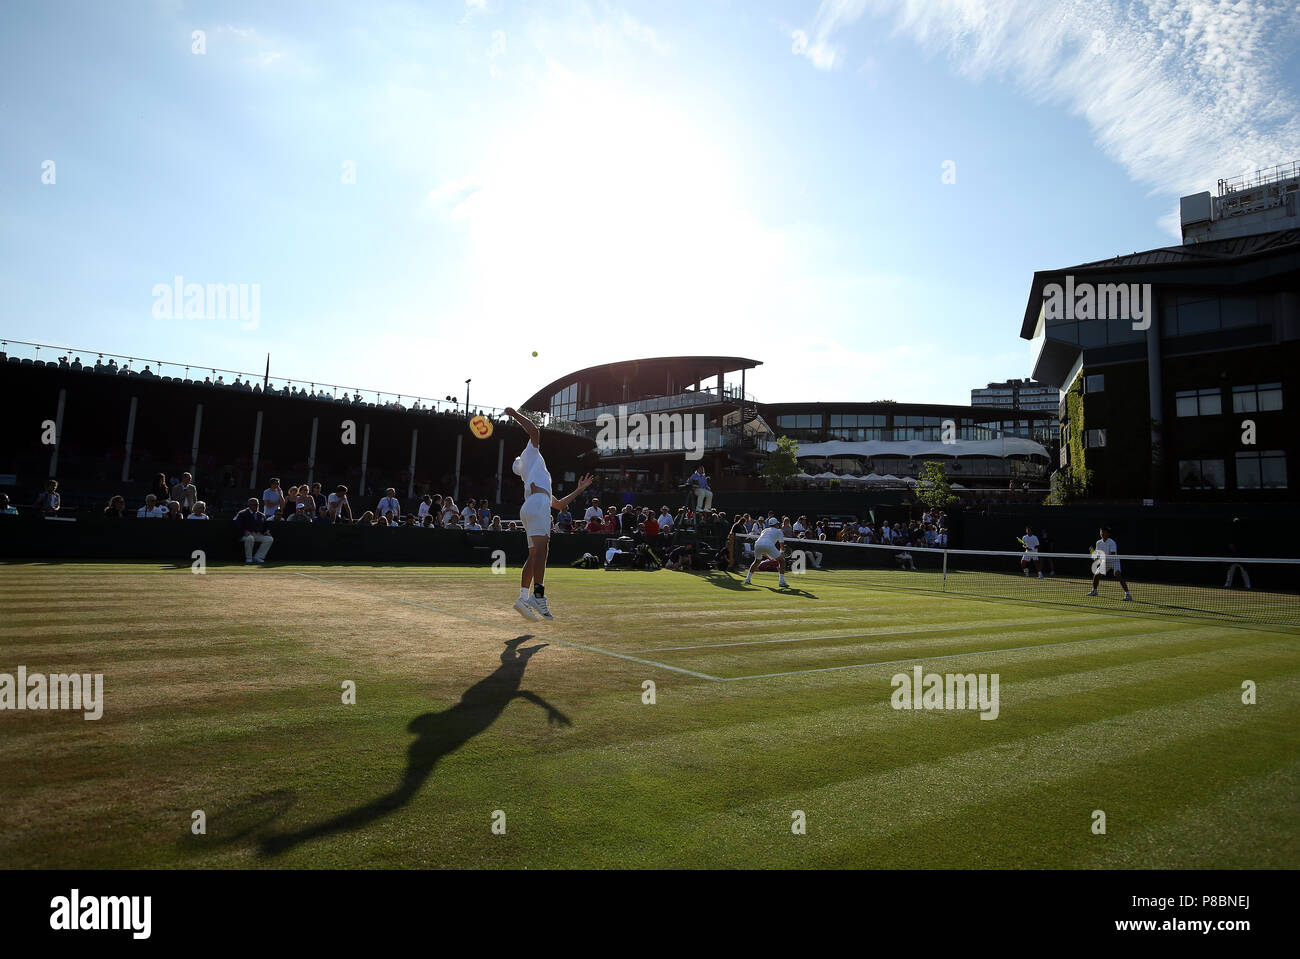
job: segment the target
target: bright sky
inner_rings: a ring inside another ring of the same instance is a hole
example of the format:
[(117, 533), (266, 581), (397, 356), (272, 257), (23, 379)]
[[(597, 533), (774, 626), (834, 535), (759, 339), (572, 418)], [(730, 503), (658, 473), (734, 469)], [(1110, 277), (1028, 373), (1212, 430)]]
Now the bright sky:
[[(0, 336), (257, 372), (271, 352), (273, 374), (430, 397), (461, 393), (472, 376), (475, 404), (516, 405), (553, 378), (585, 366), (636, 357), (694, 353), (743, 355), (764, 361), (746, 384), (759, 399), (968, 402), (971, 387), (1031, 372), (1031, 346), (1017, 337), (1032, 272), (1177, 242), (1177, 199), (1249, 170), (1300, 159), (1300, 11), (1291, 0), (1154, 0), (1148, 3), (938, 0), (656, 0), (461, 0), (438, 3), (6, 3), (0, 6)], [(258, 284), (261, 310), (256, 326), (233, 319), (156, 320), (154, 288), (179, 275), (193, 284)]]

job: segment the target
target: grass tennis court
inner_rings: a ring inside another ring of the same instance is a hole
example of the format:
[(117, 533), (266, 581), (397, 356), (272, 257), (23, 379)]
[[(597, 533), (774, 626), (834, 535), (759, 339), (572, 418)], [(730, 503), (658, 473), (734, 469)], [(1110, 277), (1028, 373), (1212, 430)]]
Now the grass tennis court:
[[(206, 574), (148, 564), (0, 565), (0, 673), (103, 673), (104, 715), (96, 722), (69, 711), (0, 711), (0, 862), (9, 867), (1080, 867), (1295, 867), (1300, 864), (1300, 651), (1295, 630), (1152, 614), (1110, 592), (1096, 609), (882, 587), (880, 573), (811, 571), (778, 592), (775, 574), (758, 574), (749, 589), (738, 575), (551, 570), (546, 584), (556, 623), (526, 623), (509, 605), (517, 594), (517, 571), (403, 566), (210, 567)], [(891, 677), (919, 666), (927, 673), (998, 673), (999, 716), (986, 722), (977, 711), (893, 709)], [(1257, 683), (1257, 704), (1242, 704), (1242, 683)], [(207, 835), (191, 834), (194, 811), (205, 814)], [(356, 683), (356, 705), (342, 704), (344, 681)], [(1093, 834), (1094, 810), (1106, 812), (1106, 834)], [(806, 835), (791, 832), (795, 810), (806, 816)], [(654, 681), (655, 704), (643, 704), (645, 681)]]

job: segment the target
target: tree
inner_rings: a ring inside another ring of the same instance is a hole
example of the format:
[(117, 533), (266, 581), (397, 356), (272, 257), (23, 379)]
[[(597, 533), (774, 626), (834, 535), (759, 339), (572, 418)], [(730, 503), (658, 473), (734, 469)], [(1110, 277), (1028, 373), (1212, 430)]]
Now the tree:
[(916, 500), (929, 509), (943, 509), (957, 502), (958, 498), (953, 492), (947, 478), (945, 465), (939, 461), (925, 461), (915, 489)]
[(777, 490), (784, 489), (786, 483), (798, 473), (799, 469), (797, 461), (798, 444), (791, 438), (783, 436), (777, 439), (776, 448), (769, 456), (762, 470), (770, 487)]

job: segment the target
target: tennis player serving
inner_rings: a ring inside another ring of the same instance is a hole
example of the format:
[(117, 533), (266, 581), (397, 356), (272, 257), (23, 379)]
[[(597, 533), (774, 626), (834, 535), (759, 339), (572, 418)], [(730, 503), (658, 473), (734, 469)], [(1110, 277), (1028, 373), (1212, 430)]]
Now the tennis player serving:
[(552, 509), (564, 509), (593, 482), (594, 476), (588, 473), (580, 479), (575, 490), (562, 499), (553, 497), (551, 476), (540, 451), (540, 430), (535, 423), (512, 408), (506, 408), (505, 413), (517, 422), (530, 437), (521, 455), (514, 460), (513, 471), (523, 481), (525, 498), (520, 510), (520, 517), (529, 543), (529, 556), (522, 570), (520, 596), (512, 605), (527, 620), (555, 620), (546, 601), (544, 582), (548, 553)]

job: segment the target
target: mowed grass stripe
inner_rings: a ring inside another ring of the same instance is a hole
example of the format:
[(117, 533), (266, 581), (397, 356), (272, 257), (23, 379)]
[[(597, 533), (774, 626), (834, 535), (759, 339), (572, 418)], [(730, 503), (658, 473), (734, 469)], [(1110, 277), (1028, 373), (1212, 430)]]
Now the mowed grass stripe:
[[(890, 667), (734, 684), (713, 683), (556, 645), (533, 657), (523, 684), (572, 717), (572, 728), (550, 727), (536, 705), (516, 699), (489, 728), (444, 758), (410, 805), (364, 828), (330, 837), (268, 862), (246, 844), (196, 846), (183, 841), (191, 809), (234, 810), (259, 793), (288, 789), (297, 795), (275, 826), (303, 826), (374, 799), (401, 781), (413, 717), (445, 710), (495, 667), (502, 636), (532, 631), (540, 641), (602, 636), (612, 650), (632, 636), (656, 635), (653, 608), (708, 596), (699, 615), (702, 637), (715, 639), (704, 621), (748, 621), (754, 608), (765, 615), (758, 638), (792, 636), (787, 620), (814, 618), (823, 607), (806, 599), (717, 589), (689, 576), (647, 574), (624, 590), (628, 608), (595, 611), (593, 574), (559, 571), (551, 592), (564, 618), (556, 624), (477, 629), (405, 604), (357, 602), (324, 589), (273, 595), (266, 612), (275, 640), (258, 649), (243, 617), (252, 570), (212, 570), (205, 583), (185, 569), (136, 571), (120, 566), (111, 582), (96, 577), (94, 587), (162, 601), (123, 612), (121, 636), (98, 629), (86, 645), (96, 659), (131, 643), (119, 680), (130, 711), (97, 724), (53, 714), (0, 744), (15, 799), (0, 815), (0, 851), (12, 863), (185, 866), (792, 865), (783, 842), (805, 842), (806, 865), (851, 865), (899, 855), (895, 843), (922, 836), (909, 857), (920, 865), (961, 854), (991, 865), (1014, 866), (1017, 854), (1081, 863), (1098, 848), (1056, 838), (1073, 816), (1059, 811), (1068, 790), (1104, 779), (1123, 803), (1141, 807), (1129, 821), (1175, 845), (1167, 859), (1186, 862), (1193, 836), (1159, 831), (1173, 804), (1195, 821), (1249, 783), (1294, 784), (1277, 771), (1295, 755), (1295, 637), (1233, 630), (1178, 636), (1176, 619), (1099, 617), (1104, 625), (1136, 621), (1159, 638), (974, 655), (954, 669), (1000, 671), (1002, 717), (987, 723), (973, 713), (901, 713), (888, 708)], [(1038, 783), (1024, 773), (1038, 738), (1088, 724), (1112, 724), (1121, 752), (1141, 739), (1131, 715), (1216, 698), (1236, 714), (1242, 677), (1255, 679), (1273, 707), (1252, 727), (1210, 726), (1191, 708), (1188, 742), (1120, 755), (1106, 766), (1104, 737), (1086, 739), (1077, 754), (1079, 775)], [(788, 813), (765, 821), (761, 805), (844, 783), (858, 815), (869, 815), (873, 797), (853, 791), (853, 782), (953, 761), (958, 780), (910, 790), (916, 821), (884, 836), (843, 831), (832, 843), (823, 841), (824, 811), (810, 813), (810, 836), (791, 837)], [(512, 601), (518, 582), (478, 570), (457, 572), (367, 567), (353, 582), (386, 595), (398, 579), (467, 610)], [(924, 596), (900, 601), (892, 591), (868, 591), (834, 614), (879, 623), (969, 616), (973, 627), (1021, 615), (1022, 605)], [(1006, 787), (948, 809), (930, 793), (963, 789), (961, 754), (983, 750), (1001, 765)], [(1245, 848), (1256, 849), (1262, 824), (1297, 831), (1295, 806), (1273, 798), (1260, 822), (1240, 813), (1220, 821)], [(142, 617), (194, 615), (197, 601), (204, 619), (168, 646), (164, 635), (129, 638)], [(361, 708), (340, 708), (336, 680), (341, 669), (360, 677)], [(483, 809), (509, 809), (509, 837), (489, 837)], [(983, 838), (972, 837), (999, 808), (1016, 818)], [(223, 675), (246, 665), (276, 675), (270, 684)], [(642, 705), (640, 682), (657, 680), (657, 705)], [(152, 682), (175, 685), (175, 701), (147, 695)], [(10, 639), (4, 646), (18, 663), (32, 641)], [(1143, 849), (1115, 842), (1140, 864)], [(232, 618), (206, 617), (224, 601)], [(146, 653), (153, 642), (162, 643), (156, 665)], [(1180, 777), (1199, 776), (1199, 788), (1186, 788)], [(703, 842), (700, 830), (723, 829)]]
[[(691, 653), (680, 657), (676, 653), (670, 661), (711, 670), (728, 680), (777, 678), (802, 672), (856, 669), (953, 658), (1071, 647), (1097, 643), (1117, 644), (1159, 638), (1166, 635), (1203, 635), (1209, 638), (1222, 635), (1211, 627), (1202, 627), (1203, 633), (1170, 627), (1137, 632), (1119, 633), (1103, 629), (1063, 628), (1057, 631), (1037, 630), (1025, 633), (909, 639), (887, 642), (831, 642), (818, 644), (776, 645)], [(968, 667), (957, 664), (954, 668), (965, 671)]]

